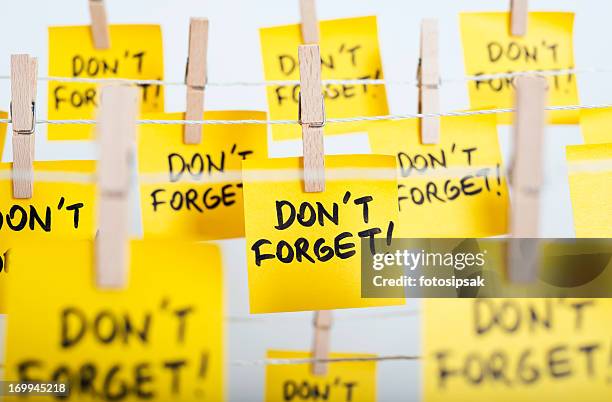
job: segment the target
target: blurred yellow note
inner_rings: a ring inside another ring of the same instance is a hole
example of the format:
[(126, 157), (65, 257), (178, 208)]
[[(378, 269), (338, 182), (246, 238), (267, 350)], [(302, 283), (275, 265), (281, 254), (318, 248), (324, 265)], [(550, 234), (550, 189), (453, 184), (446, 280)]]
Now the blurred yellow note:
[[(96, 163), (92, 161), (42, 161), (34, 163), (35, 176), (33, 197), (29, 199), (14, 199), (11, 179), (12, 163), (0, 163), (0, 314), (6, 312), (4, 289), (15, 268), (11, 267), (10, 248), (21, 244), (30, 249), (29, 241), (36, 239), (44, 240), (57, 239), (92, 239), (95, 233), (95, 185), (91, 182)], [(74, 181), (64, 181), (73, 174)]]
[[(141, 125), (138, 148), (139, 172), (151, 176), (152, 184), (142, 179), (140, 185), (141, 205), (145, 238), (181, 237), (196, 240), (226, 239), (244, 236), (244, 220), (241, 175), (241, 163), (243, 159), (258, 158), (267, 158), (267, 127), (263, 125), (204, 125), (201, 145), (183, 144), (183, 125)], [(213, 111), (204, 113), (204, 120), (266, 120), (266, 112), (236, 111)], [(183, 112), (149, 115), (147, 118), (178, 120), (185, 118)]]
[(570, 191), (572, 204), (576, 237), (583, 238), (608, 238), (612, 236), (612, 143), (608, 144), (598, 144), (567, 146), (566, 153), (568, 163)]
[(606, 401), (610, 393), (610, 367), (612, 322), (609, 318), (612, 305), (611, 299), (426, 299), (422, 313), (423, 321), (424, 402), (494, 401), (499, 402), (539, 402), (543, 401), (574, 402), (578, 394), (583, 401)]
[[(0, 159), (3, 154), (4, 149), (6, 145), (7, 127), (7, 123), (0, 123)], [(8, 117), (8, 113), (3, 111), (0, 111), (0, 119), (7, 119)]]
[[(196, 401), (220, 401), (224, 400), (223, 381), (223, 320), (221, 256), (217, 246), (201, 243), (158, 241), (131, 241), (130, 252), (129, 282), (125, 289), (100, 289), (96, 287), (93, 241), (49, 242), (14, 249), (14, 278), (9, 282), (8, 301), (10, 321), (7, 334), (5, 380), (68, 383), (70, 390), (69, 401)], [(52, 397), (37, 397), (41, 401), (57, 400)]]
[[(561, 70), (574, 68), (573, 43), (573, 13), (548, 12), (529, 12), (527, 34), (523, 37), (514, 37), (510, 35), (510, 13), (490, 12), (460, 14), (460, 23), (466, 75), (485, 75), (533, 70)], [(513, 107), (514, 101), (512, 78), (493, 78), (481, 81), (470, 81), (468, 85), (471, 109), (504, 108)], [(576, 77), (570, 74), (549, 77), (549, 105), (579, 105)], [(579, 115), (577, 111), (556, 111), (549, 114), (550, 123), (563, 124), (577, 124)], [(498, 123), (509, 125), (512, 121), (512, 113), (498, 114)]]
[[(378, 32), (376, 16), (322, 21), (320, 25), (320, 47), (322, 63), (322, 79), (383, 79), (383, 74), (378, 42)], [(260, 36), (265, 80), (299, 80), (298, 46), (303, 44), (300, 25), (292, 25), (260, 29)], [(381, 85), (337, 84), (324, 84), (325, 111), (327, 118), (339, 118), (357, 116), (388, 115), (388, 108), (385, 87)], [(267, 86), (268, 105), (271, 119), (289, 119), (296, 120), (298, 115), (298, 103), (299, 85)], [(278, 140), (301, 138), (301, 131), (299, 125), (274, 125), (272, 129), (273, 139)], [(325, 134), (332, 134), (365, 131), (366, 125), (361, 122), (329, 124), (325, 127)]]
[[(162, 80), (164, 76), (162, 36), (160, 25), (111, 25), (110, 30), (111, 47), (105, 50), (97, 49), (93, 45), (90, 26), (49, 27), (49, 75), (63, 77), (86, 78), (121, 78)], [(98, 105), (97, 85), (93, 83), (85, 83), (50, 81), (48, 85), (48, 119), (93, 119)], [(49, 140), (84, 140), (94, 138), (94, 125), (48, 125), (48, 136)], [(164, 110), (164, 86), (141, 84), (141, 112), (156, 112)]]
[[(269, 402), (296, 401), (310, 400), (315, 401), (342, 402), (371, 402), (377, 400), (376, 381), (376, 361), (363, 361), (359, 362), (334, 362), (327, 365), (327, 374), (318, 377), (312, 374), (312, 367), (311, 363), (280, 365), (266, 365), (265, 400)], [(278, 351), (272, 350), (267, 353), (267, 359), (307, 359), (312, 357), (311, 352), (289, 351)], [(340, 353), (330, 353), (329, 357), (333, 359), (348, 358), (373, 358), (375, 355)]]
[[(303, 189), (303, 158), (289, 158), (262, 160), (248, 160), (243, 162), (243, 173), (250, 313), (260, 313), (366, 307), (403, 304), (405, 299), (361, 298), (361, 240), (365, 238), (368, 246), (372, 238), (392, 236), (397, 216), (397, 186), (394, 157), (373, 155), (344, 155), (325, 157), (325, 191), (317, 193), (305, 193)], [(370, 247), (366, 246), (365, 252), (370, 252)]]
[(397, 159), (399, 174), (398, 187), (399, 219), (395, 237), (485, 237), (505, 234), (507, 230), (508, 196), (506, 181), (502, 174), (502, 160), (497, 133), (495, 116), (468, 116), (464, 117), (442, 117), (440, 144), (421, 144), (419, 122), (415, 119), (370, 124), (369, 136), (372, 153), (395, 155)]
[(580, 124), (585, 144), (599, 144), (612, 143), (612, 108), (598, 108), (594, 109), (585, 109), (580, 111)]

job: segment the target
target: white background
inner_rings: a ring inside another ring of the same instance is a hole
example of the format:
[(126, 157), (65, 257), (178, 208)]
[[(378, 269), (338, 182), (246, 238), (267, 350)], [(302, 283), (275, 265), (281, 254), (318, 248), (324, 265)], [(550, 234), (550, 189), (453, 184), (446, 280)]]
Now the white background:
[[(162, 25), (165, 57), (165, 78), (170, 81), (180, 81), (184, 78), (189, 16), (207, 17), (211, 20), (209, 39), (209, 81), (262, 81), (263, 75), (257, 28), (299, 22), (298, 0), (107, 0), (110, 23), (153, 23)], [(462, 11), (507, 11), (509, 1), (477, 0), (318, 0), (319, 19), (372, 15), (378, 15), (380, 45), (385, 75), (390, 80), (414, 80), (418, 55), (419, 25), (421, 18), (434, 17), (440, 20), (441, 71), (444, 79), (464, 76), (461, 45), (459, 40), (458, 13)], [(260, 367), (236, 366), (238, 360), (262, 359), (269, 348), (308, 350), (311, 344), (311, 313), (293, 313), (248, 317), (244, 240), (223, 242), (226, 274), (228, 382), (229, 400), (263, 400), (264, 369)], [(47, 26), (89, 24), (87, 0), (3, 0), (0, 15), (0, 75), (8, 75), (10, 53), (28, 53), (39, 57), (39, 73), (45, 76), (47, 69)], [(409, 300), (407, 307), (338, 311), (332, 332), (333, 351), (417, 355), (421, 352), (419, 303)], [(548, 126), (546, 139), (545, 178), (542, 197), (541, 236), (574, 236), (564, 154), (565, 145), (582, 143), (578, 126)], [(532, 0), (530, 4), (531, 10), (576, 11), (575, 50), (577, 68), (612, 66), (612, 54), (610, 50), (612, 2), (597, 0), (567, 1), (549, 0)], [(421, 393), (420, 362), (380, 362), (378, 369), (378, 400), (418, 401)], [(210, 88), (205, 96), (208, 109), (245, 109), (266, 110), (265, 94), (263, 88)], [(37, 134), (37, 158), (42, 159), (87, 159), (95, 156), (95, 148), (91, 143), (46, 142), (46, 127), (39, 126)], [(583, 75), (578, 77), (581, 103), (611, 102), (612, 78), (605, 75)], [(387, 87), (391, 113), (411, 113), (416, 111), (417, 94), (415, 88), (408, 86)], [(463, 83), (445, 85), (442, 89), (442, 111), (468, 108), (467, 89)], [(333, 137), (326, 146), (329, 152), (368, 152), (367, 138), (363, 135)], [(166, 94), (166, 111), (179, 111), (184, 109), (184, 87), (168, 87)], [(270, 144), (271, 157), (299, 154), (300, 141)], [(9, 103), (10, 86), (8, 80), (0, 80), (0, 109), (7, 110)], [(39, 118), (46, 115), (46, 83), (39, 82)], [(506, 160), (510, 150), (509, 127), (500, 127), (499, 132)], [(2, 159), (10, 162), (10, 141)], [(0, 316), (0, 342), (2, 337), (4, 320)]]

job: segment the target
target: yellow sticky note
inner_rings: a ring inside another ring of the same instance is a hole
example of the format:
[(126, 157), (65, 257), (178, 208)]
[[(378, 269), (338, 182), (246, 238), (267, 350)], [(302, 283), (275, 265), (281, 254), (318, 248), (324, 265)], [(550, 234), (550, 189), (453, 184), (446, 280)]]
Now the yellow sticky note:
[(572, 204), (576, 237), (589, 238), (607, 238), (612, 237), (612, 180), (612, 144), (598, 144), (567, 146), (566, 153), (568, 163), (570, 191)]
[(585, 144), (599, 144), (612, 143), (612, 108), (598, 108), (594, 109), (585, 109), (580, 111), (580, 124)]
[[(405, 299), (361, 298), (361, 240), (392, 235), (397, 216), (397, 187), (394, 158), (390, 156), (372, 155), (342, 155), (325, 157), (325, 191), (317, 193), (305, 193), (303, 187), (303, 158), (287, 158), (263, 160), (248, 160), (243, 162), (243, 173), (250, 313), (262, 313), (381, 306), (403, 304)], [(368, 248), (362, 252), (370, 252)]]
[[(109, 49), (96, 49), (91, 38), (91, 26), (49, 27), (49, 75), (63, 77), (88, 78), (118, 78), (163, 80), (164, 75), (162, 37), (160, 25), (111, 25), (109, 28), (111, 45)], [(99, 86), (93, 83), (82, 83), (50, 81), (48, 85), (48, 119), (94, 119), (99, 102), (97, 93)], [(84, 140), (94, 138), (94, 125), (48, 125), (48, 136), (49, 140)], [(164, 110), (164, 86), (143, 84), (141, 94), (141, 112), (158, 112)]]
[[(244, 236), (244, 226), (241, 172), (241, 162), (245, 159), (267, 157), (267, 127), (263, 125), (206, 125), (203, 129), (202, 142), (196, 145), (183, 143), (183, 125), (141, 125), (138, 143), (139, 172), (148, 176), (141, 180), (140, 191), (144, 233), (144, 238), (180, 237), (198, 240), (225, 239)], [(265, 112), (243, 111), (212, 111), (204, 113), (204, 120), (266, 120)], [(185, 118), (183, 112), (149, 115), (147, 118), (178, 120)]]
[(610, 394), (610, 367), (612, 323), (609, 318), (612, 301), (608, 299), (466, 299), (457, 300), (429, 299), (424, 301), (423, 318), (423, 343), (424, 385), (423, 398), (424, 402), (461, 402), (465, 401), (530, 402), (552, 401), (565, 402), (575, 401), (578, 394), (585, 401), (606, 401)]
[[(378, 32), (376, 16), (332, 20), (320, 22), (320, 47), (322, 63), (322, 79), (383, 79), (383, 73), (378, 41)], [(300, 24), (261, 29), (260, 34), (265, 80), (299, 80), (298, 45), (303, 45)], [(381, 85), (337, 84), (324, 84), (325, 111), (327, 118), (338, 118), (358, 116), (387, 115), (388, 111), (385, 87)], [(296, 120), (298, 115), (298, 103), (299, 85), (267, 86), (268, 105), (271, 119), (288, 119)], [(301, 138), (300, 125), (274, 125), (272, 129), (273, 139), (278, 140)], [(325, 128), (325, 134), (338, 134), (365, 130), (366, 126), (363, 122), (328, 124)]]
[[(4, 148), (6, 145), (7, 123), (0, 123), (0, 159), (3, 154)], [(8, 117), (8, 113), (3, 111), (0, 111), (0, 119), (7, 119)]]
[[(311, 363), (279, 365), (267, 365), (264, 401), (273, 402), (305, 400), (323, 400), (331, 402), (369, 402), (377, 400), (376, 389), (376, 361), (362, 361), (360, 362), (336, 362), (327, 364), (327, 373), (322, 376), (316, 376), (312, 374), (312, 367)], [(307, 359), (312, 357), (311, 352), (291, 351), (280, 351), (272, 350), (267, 353), (267, 359)], [(333, 359), (348, 358), (371, 358), (375, 355), (342, 353), (330, 353), (329, 357)]]
[[(574, 14), (557, 12), (529, 12), (526, 36), (516, 37), (510, 35), (510, 13), (490, 12), (460, 14), (460, 26), (464, 53), (465, 69), (467, 75), (485, 75), (534, 70), (574, 69), (573, 42), (573, 28)], [(476, 109), (505, 108), (514, 107), (514, 93), (511, 78), (495, 78), (482, 81), (470, 81), (468, 84), (471, 108)], [(569, 74), (549, 77), (549, 105), (574, 105), (579, 104), (576, 80), (574, 75)], [(549, 122), (559, 124), (574, 124), (578, 122), (578, 111), (557, 111), (549, 113)], [(498, 114), (498, 123), (503, 124), (512, 124), (512, 114)]]
[(440, 144), (422, 144), (420, 140), (420, 123), (415, 119), (383, 122), (370, 125), (369, 138), (372, 152), (393, 155), (397, 158), (398, 172), (399, 219), (395, 237), (486, 237), (507, 233), (508, 193), (505, 179), (502, 175), (502, 160), (494, 116), (464, 116), (460, 117), (442, 117)]
[[(55, 381), (70, 384), (70, 401), (134, 401), (146, 399), (153, 401), (224, 401), (223, 378), (223, 321), (221, 256), (217, 246), (201, 243), (159, 241), (132, 241), (130, 247), (129, 283), (125, 289), (100, 289), (96, 287), (95, 249), (93, 241), (50, 242), (33, 244), (31, 248), (16, 248), (13, 257), (15, 272), (8, 289), (10, 322), (7, 333), (5, 378), (12, 381)], [(40, 401), (56, 400), (51, 397), (38, 397)]]
[(12, 247), (23, 244), (30, 249), (29, 242), (35, 239), (45, 240), (56, 239), (91, 239), (95, 233), (95, 186), (92, 181), (96, 162), (90, 161), (43, 161), (34, 163), (35, 179), (33, 197), (29, 199), (14, 199), (11, 177), (12, 163), (0, 163), (0, 254), (0, 313), (6, 313), (4, 288), (16, 269), (12, 265), (12, 258), (7, 258)]

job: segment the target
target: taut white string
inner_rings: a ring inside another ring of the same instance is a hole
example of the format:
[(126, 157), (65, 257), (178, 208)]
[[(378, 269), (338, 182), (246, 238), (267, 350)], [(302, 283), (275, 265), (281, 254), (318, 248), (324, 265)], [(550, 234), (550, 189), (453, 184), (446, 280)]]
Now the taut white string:
[[(373, 116), (362, 116), (342, 118), (330, 118), (325, 121), (328, 123), (344, 123), (368, 121), (402, 120), (414, 118), (442, 117), (447, 116), (466, 116), (498, 114), (511, 113), (515, 112), (515, 108), (500, 108), (496, 109), (491, 109), (460, 111), (453, 111), (441, 113), (425, 113), (404, 114)], [(175, 120), (153, 119), (138, 119), (137, 124), (180, 125), (253, 125), (257, 124), (270, 125), (286, 125), (299, 124), (298, 120)], [(611, 108), (612, 104), (607, 103), (603, 104), (549, 106), (545, 107), (545, 111), (569, 111), (602, 108)], [(54, 124), (58, 125), (69, 124), (96, 124), (98, 120), (92, 119), (45, 120), (37, 120), (35, 124)], [(11, 119), (0, 119), (0, 123), (11, 123)]]
[[(612, 68), (591, 68), (589, 69), (561, 69), (539, 70), (529, 70), (518, 72), (472, 75), (456, 78), (441, 79), (441, 83), (456, 83), (472, 81), (485, 81), (497, 79), (504, 79), (530, 75), (553, 76), (573, 75), (582, 74), (599, 74), (612, 73)], [(54, 76), (42, 76), (37, 79), (43, 81), (63, 82), (86, 83), (126, 83), (138, 85), (149, 85), (182, 86), (187, 85), (182, 81), (170, 81), (151, 79), (105, 78), (66, 77)], [(338, 85), (387, 85), (391, 86), (418, 85), (418, 80), (356, 79), (329, 79), (321, 81), (323, 84)], [(267, 81), (242, 81), (208, 82), (205, 87), (241, 87), (286, 86), (299, 85), (299, 80), (271, 80)], [(10, 79), (10, 75), (0, 75), (0, 80), (6, 80)]]
[(402, 360), (407, 361), (421, 360), (421, 356), (405, 355), (390, 355), (388, 356), (366, 357), (334, 358), (322, 359), (307, 358), (297, 359), (272, 359), (250, 360), (235, 360), (231, 362), (231, 365), (244, 367), (247, 366), (284, 365), (299, 364), (326, 363), (353, 362), (389, 361), (398, 361)]

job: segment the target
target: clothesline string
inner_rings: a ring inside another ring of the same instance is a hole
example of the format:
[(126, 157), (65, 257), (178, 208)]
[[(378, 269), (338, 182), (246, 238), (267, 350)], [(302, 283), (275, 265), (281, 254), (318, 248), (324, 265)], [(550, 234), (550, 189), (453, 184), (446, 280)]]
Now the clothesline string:
[(307, 358), (268, 359), (252, 360), (235, 360), (230, 362), (231, 365), (244, 367), (249, 366), (281, 365), (301, 364), (324, 363), (358, 362), (387, 361), (412, 361), (421, 360), (422, 356), (410, 355), (390, 355), (388, 356), (358, 357), (334, 358), (323, 359)]
[[(515, 108), (499, 108), (497, 109), (490, 109), (459, 111), (454, 111), (439, 113), (425, 113), (401, 114), (374, 116), (361, 116), (341, 118), (330, 118), (325, 121), (328, 123), (346, 123), (368, 121), (383, 121), (402, 120), (416, 118), (443, 117), (454, 117), (511, 113), (515, 112)], [(180, 125), (255, 125), (259, 124), (266, 125), (290, 125), (299, 124), (299, 120), (176, 120), (154, 119), (138, 119), (137, 124)], [(612, 104), (608, 103), (602, 104), (549, 106), (545, 107), (545, 111), (571, 111), (604, 108), (611, 108)], [(36, 124), (51, 124), (60, 125), (75, 124), (90, 125), (97, 124), (97, 120), (93, 119), (79, 119), (53, 120), (43, 119), (36, 121)], [(12, 123), (11, 119), (0, 119), (0, 123)]]
[[(583, 74), (601, 74), (612, 73), (612, 68), (591, 68), (589, 69), (561, 69), (539, 70), (530, 70), (515, 72), (488, 74), (469, 75), (464, 77), (458, 78), (441, 79), (440, 84), (467, 82), (472, 81), (485, 81), (497, 79), (509, 79), (522, 76), (538, 75), (548, 77)], [(86, 83), (126, 83), (140, 85), (186, 86), (185, 81), (170, 81), (151, 79), (104, 78), (65, 77), (55, 76), (42, 76), (37, 79), (43, 81), (63, 82)], [(391, 86), (412, 85), (418, 85), (418, 80), (404, 80), (368, 79), (329, 79), (321, 81), (323, 84), (352, 85), (387, 85)], [(256, 81), (252, 82), (244, 81), (210, 82), (206, 83), (206, 87), (257, 87), (266, 86), (299, 85), (299, 80), (269, 80), (267, 81)], [(10, 75), (0, 75), (0, 80), (10, 80)]]
[[(230, 361), (230, 365), (244, 367), (274, 365), (295, 365), (302, 364), (325, 363), (359, 362), (386, 361), (417, 361), (422, 359), (422, 357), (417, 355), (388, 355), (386, 356), (358, 357), (332, 358), (325, 359), (305, 358), (266, 359), (250, 360), (236, 360)], [(4, 364), (0, 363), (0, 370), (6, 367)]]

